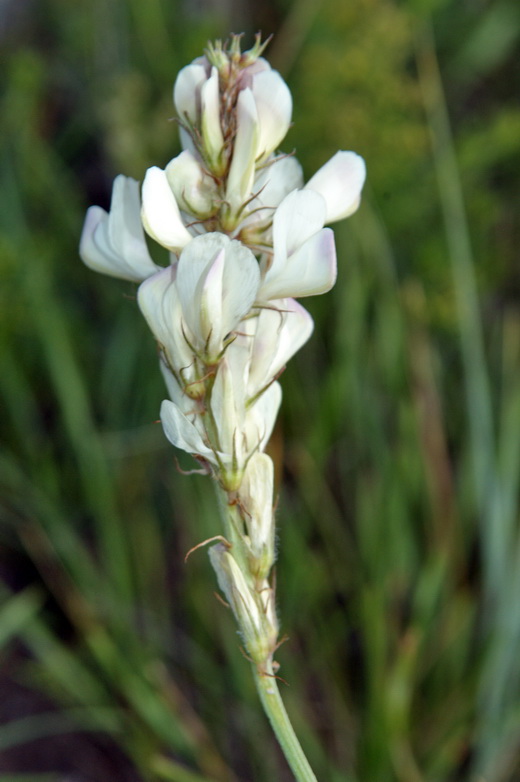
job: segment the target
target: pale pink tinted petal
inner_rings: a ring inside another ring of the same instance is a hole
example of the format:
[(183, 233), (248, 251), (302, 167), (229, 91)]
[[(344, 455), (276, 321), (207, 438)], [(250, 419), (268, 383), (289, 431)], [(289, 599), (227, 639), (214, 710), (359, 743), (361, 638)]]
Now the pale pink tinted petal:
[(297, 298), (324, 293), (332, 288), (336, 279), (336, 253), (332, 229), (324, 228), (307, 240), (299, 250), (285, 260), (285, 264), (275, 273), (271, 273), (274, 266), (268, 272), (258, 294), (258, 301), (266, 301), (272, 299), (291, 297)]
[(267, 71), (271, 70), (271, 66), (268, 61), (264, 58), (260, 57), (255, 60), (252, 64), (246, 67), (242, 73), (242, 80), (248, 80), (248, 86), (250, 86), (251, 79), (254, 75), (267, 70)]
[(87, 212), (80, 242), (80, 256), (87, 266), (97, 271), (116, 277), (138, 282), (155, 273), (158, 268), (149, 255), (145, 240), (140, 218), (139, 184), (134, 180), (120, 175), (114, 180), (111, 207), (109, 214), (99, 207), (91, 207)]
[(296, 190), (285, 197), (276, 211), (273, 220), (274, 265), (293, 253), (310, 237), (324, 226), (326, 212), (326, 203), (322, 196), (314, 191), (306, 190), (300, 191)]
[(191, 241), (192, 237), (182, 222), (177, 202), (168, 182), (165, 172), (157, 167), (151, 167), (146, 173), (142, 188), (142, 210), (141, 215), (144, 227), (148, 234), (160, 244), (173, 251), (178, 251)]
[(362, 189), (366, 176), (366, 168), (364, 160), (354, 152), (344, 151), (339, 151), (322, 167), (316, 173), (306, 185), (305, 189), (313, 190), (320, 193), (325, 199), (327, 207), (326, 223), (337, 221), (350, 215), (358, 208)]

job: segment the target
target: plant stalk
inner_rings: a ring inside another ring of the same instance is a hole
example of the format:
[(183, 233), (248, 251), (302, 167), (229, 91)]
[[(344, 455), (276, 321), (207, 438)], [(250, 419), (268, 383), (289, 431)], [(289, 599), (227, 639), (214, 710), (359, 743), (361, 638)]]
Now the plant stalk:
[(295, 733), (279, 692), (277, 681), (273, 672), (270, 661), (266, 672), (261, 672), (257, 667), (253, 665), (253, 674), (262, 705), (287, 761), (294, 775), (297, 782), (317, 782), (317, 778), (312, 770)]

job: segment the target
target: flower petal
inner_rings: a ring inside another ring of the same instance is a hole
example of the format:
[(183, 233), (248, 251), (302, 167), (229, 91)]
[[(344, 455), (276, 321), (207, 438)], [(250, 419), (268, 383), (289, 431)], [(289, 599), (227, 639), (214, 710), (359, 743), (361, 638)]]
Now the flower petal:
[(215, 463), (216, 457), (212, 450), (205, 445), (199, 432), (196, 427), (184, 414), (175, 403), (169, 400), (164, 400), (161, 405), (160, 416), (164, 431), (167, 438), (174, 446), (190, 454), (201, 456), (211, 462)]
[(245, 422), (245, 435), (248, 451), (251, 453), (258, 449), (263, 452), (272, 433), (282, 398), (282, 390), (279, 382), (274, 382), (258, 399), (247, 411)]
[(323, 166), (316, 173), (305, 186), (305, 190), (312, 190), (318, 192), (325, 198), (327, 210), (325, 223), (330, 223), (344, 218), (355, 212), (359, 205), (361, 196), (361, 192), (366, 176), (366, 168), (364, 160), (354, 152), (346, 151), (339, 151)]
[(292, 97), (288, 87), (278, 72), (271, 70), (264, 70), (254, 76), (251, 88), (257, 109), (259, 121), (258, 156), (262, 157), (267, 155), (277, 148), (289, 129), (292, 113)]
[(186, 329), (183, 323), (181, 305), (175, 283), (175, 267), (169, 267), (149, 278), (138, 289), (138, 302), (140, 309), (155, 337), (165, 351), (168, 362), (177, 373), (181, 373), (183, 380), (187, 383), (196, 379), (189, 374), (189, 369), (194, 365), (194, 358), (185, 338)]
[(155, 273), (159, 267), (151, 259), (146, 244), (140, 218), (139, 186), (137, 181), (121, 175), (114, 180), (110, 213), (97, 206), (90, 207), (87, 212), (80, 241), (80, 255), (85, 264), (96, 271), (124, 279), (139, 282)]
[(273, 515), (273, 500), (274, 466), (270, 457), (263, 453), (254, 453), (248, 462), (240, 488), (240, 499), (246, 511), (244, 517), (249, 539), (250, 550), (255, 560), (255, 575), (258, 579), (267, 577), (274, 560), (275, 536), (275, 527)]
[(219, 365), (211, 395), (211, 409), (218, 433), (219, 441), (219, 448), (226, 456), (226, 463), (231, 464), (234, 460), (239, 470), (243, 469), (245, 465), (245, 455), (243, 451), (242, 435), (244, 412), (245, 395), (243, 385), (239, 378), (232, 373), (225, 356)]
[(214, 180), (205, 173), (196, 157), (189, 150), (185, 150), (169, 162), (165, 169), (166, 177), (180, 209), (201, 219), (205, 219), (216, 211), (217, 191)]
[(309, 238), (323, 227), (326, 214), (326, 203), (322, 196), (314, 191), (306, 190), (296, 190), (286, 196), (279, 206), (275, 213), (273, 221), (273, 241), (275, 257), (273, 265), (277, 263), (277, 257), (283, 264), (283, 259), (293, 253)]
[(192, 236), (183, 224), (175, 197), (168, 182), (165, 171), (157, 167), (151, 167), (146, 173), (142, 188), (142, 207), (141, 216), (144, 227), (148, 234), (160, 244), (170, 250), (177, 252), (187, 245), (191, 241)]
[[(197, 340), (197, 345), (201, 352), (205, 350), (208, 337), (207, 331), (209, 322), (205, 314), (203, 322), (200, 316), (202, 298), (203, 294), (205, 298), (204, 306), (208, 313), (221, 309), (221, 314), (218, 319), (210, 324), (212, 329), (211, 338), (212, 349), (226, 337), (249, 311), (256, 297), (260, 279), (260, 274), (257, 261), (251, 251), (236, 240), (231, 240), (225, 235), (217, 233), (209, 233), (195, 238), (183, 251), (179, 260), (177, 278), (177, 286), (185, 319)], [(224, 264), (222, 270), (221, 285), (215, 286), (213, 294), (210, 287), (204, 287), (207, 274), (221, 250), (224, 250)], [(221, 297), (221, 305), (211, 301), (211, 295)]]
[(186, 415), (193, 411), (193, 408), (195, 403), (193, 399), (186, 395), (184, 391), (179, 384), (172, 373), (162, 360), (160, 362), (159, 367), (167, 388), (169, 399), (176, 404), (180, 411)]
[(254, 189), (259, 194), (252, 204), (252, 208), (257, 207), (259, 202), (267, 207), (278, 207), (284, 198), (290, 193), (303, 185), (303, 175), (301, 166), (295, 157), (287, 156), (275, 160), (260, 171), (255, 180)]
[[(313, 320), (309, 313), (294, 299), (288, 298), (271, 302), (271, 307), (261, 309), (257, 319), (256, 330), (251, 350), (250, 366), (248, 384), (248, 397), (253, 397), (279, 374), (293, 355), (298, 351), (309, 338), (313, 329)], [(229, 350), (234, 349), (234, 344)]]
[(221, 350), (223, 338), (227, 332), (223, 330), (223, 276), (225, 265), (225, 250), (221, 248), (209, 266), (206, 275), (201, 280), (198, 314), (201, 335), (204, 341), (208, 355), (217, 357)]
[(260, 287), (257, 302), (263, 302), (274, 299), (290, 297), (298, 298), (324, 293), (331, 289), (335, 283), (337, 272), (334, 236), (332, 229), (326, 228), (311, 236), (296, 252), (286, 259), (283, 268), (278, 267), (274, 273), (274, 266), (267, 272), (264, 283)]
[(251, 90), (247, 88), (239, 93), (237, 104), (237, 130), (233, 148), (233, 155), (226, 187), (226, 200), (230, 205), (232, 211), (235, 215), (245, 202), (249, 199), (254, 181), (255, 167), (255, 160), (257, 156), (258, 142), (258, 132), (259, 128), (257, 110)]
[(205, 69), (203, 65), (195, 63), (191, 64), (182, 68), (177, 77), (174, 85), (173, 94), (173, 98), (176, 109), (181, 120), (185, 119), (186, 115), (192, 123), (196, 123), (200, 109), (200, 91), (202, 86), (206, 81), (208, 77)]
[(268, 627), (264, 616), (261, 612), (251, 588), (248, 584), (241, 569), (228, 549), (220, 543), (209, 548), (209, 556), (211, 564), (217, 576), (218, 584), (232, 610), (239, 625), (246, 647), (253, 660), (264, 661), (270, 652)]

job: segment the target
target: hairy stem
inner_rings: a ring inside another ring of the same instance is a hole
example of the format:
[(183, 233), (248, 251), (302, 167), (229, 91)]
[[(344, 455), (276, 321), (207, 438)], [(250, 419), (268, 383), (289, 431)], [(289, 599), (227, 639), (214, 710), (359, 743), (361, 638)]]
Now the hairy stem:
[(253, 665), (254, 678), (262, 704), (288, 763), (295, 777), (298, 782), (317, 782), (317, 779), (308, 762), (292, 726), (281, 697), (276, 679), (273, 672), (271, 662), (265, 672), (261, 672), (257, 667)]

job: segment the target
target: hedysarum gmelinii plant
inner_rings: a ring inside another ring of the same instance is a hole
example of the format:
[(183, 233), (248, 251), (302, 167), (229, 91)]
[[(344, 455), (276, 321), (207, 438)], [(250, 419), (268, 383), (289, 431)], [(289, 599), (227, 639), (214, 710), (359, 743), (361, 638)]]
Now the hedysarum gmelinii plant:
[[(297, 158), (277, 151), (291, 123), (292, 101), (288, 86), (261, 55), (264, 47), (258, 38), (251, 50), (241, 53), (239, 36), (225, 46), (218, 42), (178, 74), (173, 93), (183, 151), (164, 168), (149, 167), (140, 190), (137, 181), (121, 175), (114, 182), (110, 213), (94, 205), (87, 212), (80, 245), (81, 258), (91, 269), (138, 283), (138, 304), (158, 343), (168, 397), (161, 405), (161, 420), (166, 437), (176, 447), (192, 455), (218, 488), (224, 528), (216, 531), (208, 553), (220, 587), (236, 619), (263, 705), (297, 780), (316, 780), (291, 727), (278, 691), (274, 655), (280, 640), (271, 570), (275, 559), (273, 497), (273, 462), (265, 452), (283, 394), (278, 380), (287, 362), (308, 339), (314, 326), (311, 317), (296, 299), (328, 292), (336, 280), (336, 256), (333, 231), (325, 225), (351, 215), (358, 207), (365, 176), (365, 163), (355, 152), (339, 151), (305, 185)], [(170, 252), (170, 266), (158, 267), (148, 252), (144, 232)]]

